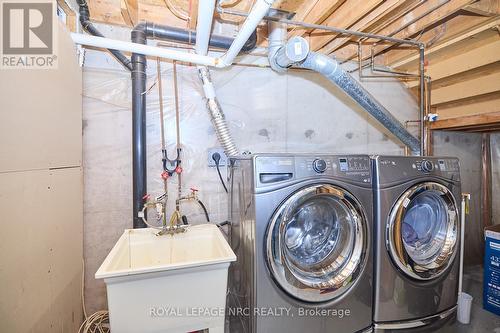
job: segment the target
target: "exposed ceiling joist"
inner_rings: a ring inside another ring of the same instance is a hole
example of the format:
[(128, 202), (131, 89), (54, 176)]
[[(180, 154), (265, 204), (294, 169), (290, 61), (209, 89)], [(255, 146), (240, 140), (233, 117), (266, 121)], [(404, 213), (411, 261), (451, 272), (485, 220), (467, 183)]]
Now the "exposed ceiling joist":
[[(460, 80), (464, 79), (466, 75), (470, 77), (475, 74), (481, 75), (486, 74), (488, 70), (485, 66), (492, 65), (496, 65), (496, 63), (500, 63), (500, 38), (494, 42), (489, 43), (465, 52), (461, 52), (454, 56), (442, 61), (434, 62), (430, 61), (428, 66), (426, 68), (426, 74), (432, 78), (434, 88), (439, 86), (436, 84), (442, 85), (452, 80), (445, 80), (451, 76), (453, 80)], [(418, 85), (418, 81), (413, 81), (408, 83), (407, 87), (412, 88)]]
[(432, 108), (434, 112), (438, 113), (440, 120), (463, 117), (468, 116), (494, 112), (500, 112), (500, 93), (494, 93), (481, 97), (472, 99), (468, 101), (452, 103), (439, 107)]
[(189, 15), (189, 21), (188, 25), (190, 30), (194, 30), (196, 29), (198, 14), (199, 2), (200, 0), (193, 0), (190, 2)]
[[(294, 20), (299, 21), (315, 24), (320, 24), (327, 18), (340, 6), (346, 1), (344, 0), (314, 0), (312, 1), (303, 1), (299, 8), (298, 8), (294, 17)], [(304, 29), (300, 29), (300, 26), (289, 33), (289, 38), (294, 36), (301, 35), (305, 32)]]
[(134, 26), (138, 23), (138, 0), (120, 0), (120, 2), (121, 14), (126, 25), (133, 27)]
[(77, 19), (76, 14), (70, 7), (66, 2), (65, 0), (57, 0), (57, 3), (59, 7), (63, 10), (66, 16), (66, 25), (68, 29), (72, 32), (76, 32), (77, 24)]
[[(406, 0), (387, 0), (364, 17), (352, 26), (351, 25), (350, 29), (358, 31), (362, 31), (366, 28), (373, 24), (392, 10), (408, 1)], [(321, 52), (327, 54), (331, 53), (339, 48), (349, 41), (353, 37), (342, 37), (340, 38), (335, 38), (321, 49)]]
[[(323, 22), (324, 25), (342, 28), (349, 28), (359, 20), (376, 8), (383, 0), (352, 0), (346, 2), (335, 11), (328, 19)], [(324, 46), (337, 35), (327, 32), (314, 30), (314, 31), (310, 33), (309, 38), (310, 46), (311, 50), (318, 50)]]
[(468, 99), (479, 96), (494, 93), (500, 91), (500, 72), (495, 72), (489, 75), (485, 75), (469, 80), (463, 81), (447, 86), (436, 89), (432, 89), (431, 94), (431, 99), (432, 105), (437, 105), (457, 101), (457, 100)]
[[(430, 56), (435, 53), (442, 51), (449, 47), (497, 26), (500, 25), (500, 17), (496, 17), (491, 19), (479, 18), (459, 17), (447, 22), (446, 33), (450, 37), (445, 37), (439, 42), (425, 50), (426, 57)], [(406, 67), (413, 63), (413, 67), (417, 67), (416, 62), (419, 58), (418, 52), (407, 51), (401, 55), (401, 53), (393, 52), (386, 57), (387, 65), (392, 68), (397, 68)], [(478, 20), (484, 20), (478, 24), (473, 24)]]
[(431, 124), (430, 127), (433, 130), (473, 130), (475, 129), (481, 131), (492, 131), (500, 129), (500, 112), (496, 111), (498, 112), (493, 112), (475, 115), (439, 120)]
[[(413, 11), (399, 19), (389, 26), (378, 32), (379, 34), (391, 36), (403, 39), (413, 38), (426, 29), (451, 16), (466, 6), (475, 1), (473, 0), (428, 0)], [(374, 48), (374, 54), (376, 55), (388, 49), (393, 45), (381, 44)], [(352, 59), (356, 54), (352, 54)]]
[(465, 7), (464, 10), (478, 15), (489, 16), (495, 16), (500, 14), (500, 0), (482, 0)]

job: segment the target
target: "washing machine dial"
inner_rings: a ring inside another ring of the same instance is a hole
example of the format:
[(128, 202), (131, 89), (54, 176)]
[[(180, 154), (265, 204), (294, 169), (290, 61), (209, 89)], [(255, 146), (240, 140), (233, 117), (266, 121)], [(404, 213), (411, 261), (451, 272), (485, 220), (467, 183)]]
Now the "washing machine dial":
[(322, 173), (326, 171), (327, 167), (325, 160), (319, 159), (315, 159), (312, 164), (313, 170), (318, 173)]
[(421, 164), (422, 171), (427, 172), (431, 172), (432, 170), (433, 172), (434, 166), (432, 162), (428, 160), (424, 160), (423, 162), (422, 160), (422, 166)]

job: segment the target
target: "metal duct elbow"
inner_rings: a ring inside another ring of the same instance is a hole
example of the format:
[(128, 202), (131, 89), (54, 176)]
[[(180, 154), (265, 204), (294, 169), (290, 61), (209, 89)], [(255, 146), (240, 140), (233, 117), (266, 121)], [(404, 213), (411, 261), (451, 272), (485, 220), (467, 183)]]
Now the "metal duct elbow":
[[(312, 70), (322, 75), (341, 89), (393, 134), (403, 143), (410, 148), (414, 154), (420, 154), (420, 144), (419, 140), (409, 133), (405, 127), (381, 104), (355, 79), (340, 66), (336, 60), (320, 53), (312, 52), (308, 52), (304, 55), (304, 44), (308, 42), (300, 36), (289, 40), (287, 44), (283, 45), (270, 60), (282, 68), (286, 68), (293, 65), (306, 69)], [(296, 59), (304, 59), (298, 61)]]
[(207, 67), (199, 67), (199, 75), (202, 82), (205, 96), (207, 99), (207, 108), (219, 142), (223, 148), (227, 156), (235, 156), (239, 154), (238, 150), (234, 142), (232, 137), (222, 109), (216, 97), (214, 88), (211, 80), (209, 71)]

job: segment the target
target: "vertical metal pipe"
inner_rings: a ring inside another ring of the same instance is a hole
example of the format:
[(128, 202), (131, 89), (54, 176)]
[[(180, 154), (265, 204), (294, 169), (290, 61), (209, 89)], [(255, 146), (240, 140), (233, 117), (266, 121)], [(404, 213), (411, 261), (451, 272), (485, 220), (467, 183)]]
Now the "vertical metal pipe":
[[(147, 163), (146, 138), (146, 56), (133, 53), (131, 59), (133, 68), (131, 73), (132, 85), (132, 153), (133, 175), (133, 228), (145, 228), (146, 226), (141, 215), (145, 197), (147, 193)], [(131, 34), (131, 38), (134, 43), (146, 44), (146, 33), (142, 30), (133, 30)], [(147, 214), (145, 210), (143, 214)]]
[(428, 116), (431, 112), (431, 98), (432, 82), (430, 76), (425, 76), (425, 110), (424, 117), (425, 121), (424, 125), (424, 139), (423, 139), (425, 151), (424, 155), (429, 156), (433, 155), (432, 143), (433, 145), (432, 136), (432, 131), (427, 124)]
[[(484, 133), (482, 136), (482, 146), (481, 181), (481, 210), (482, 214), (481, 218), (482, 222), (482, 228), (480, 228), (481, 232), (486, 227), (492, 225), (492, 207), (491, 184), (492, 180), (491, 169), (491, 155), (490, 138), (490, 134)], [(483, 238), (481, 234), (481, 239)]]
[(425, 155), (426, 144), (425, 131), (425, 75), (424, 60), (425, 52), (424, 45), (420, 44), (419, 50), (420, 56), (419, 66), (420, 82), (420, 155), (423, 156)]

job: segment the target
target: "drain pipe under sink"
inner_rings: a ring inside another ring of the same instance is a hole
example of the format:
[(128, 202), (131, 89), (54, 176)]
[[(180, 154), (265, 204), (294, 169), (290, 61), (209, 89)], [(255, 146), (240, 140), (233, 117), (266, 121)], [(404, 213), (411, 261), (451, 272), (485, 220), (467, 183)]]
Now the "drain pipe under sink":
[(341, 68), (338, 62), (334, 59), (322, 54), (310, 51), (308, 42), (304, 38), (297, 36), (293, 37), (286, 43), (282, 43), (281, 46), (277, 46), (279, 42), (277, 39), (281, 35), (276, 31), (283, 28), (275, 25), (270, 25), (269, 44), (269, 61), (272, 68), (279, 72), (286, 71), (289, 67), (294, 66), (315, 71), (324, 76), (342, 90), (361, 106), (404, 144), (409, 147), (413, 154), (417, 155), (420, 154), (420, 141), (407, 131), (405, 127), (382, 105), (355, 79), (351, 75)]

